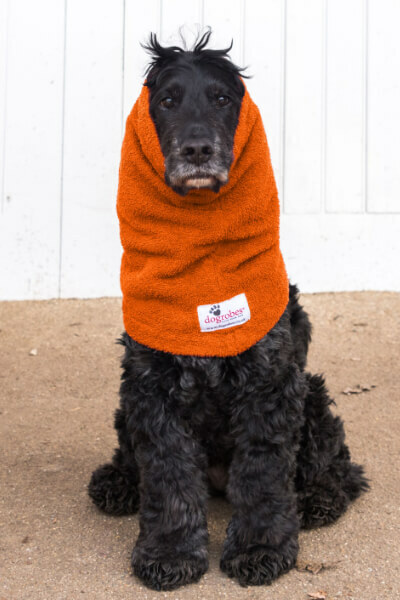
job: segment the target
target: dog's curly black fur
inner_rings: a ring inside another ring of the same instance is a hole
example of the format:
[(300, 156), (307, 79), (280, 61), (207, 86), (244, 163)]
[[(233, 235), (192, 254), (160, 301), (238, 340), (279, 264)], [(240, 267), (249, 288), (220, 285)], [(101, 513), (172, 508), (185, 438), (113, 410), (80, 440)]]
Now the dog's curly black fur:
[(120, 341), (125, 349), (120, 393), (121, 403), (114, 419), (120, 445), (111, 462), (93, 472), (88, 491), (95, 504), (107, 513), (117, 515), (130, 514), (140, 509), (140, 534), (132, 555), (133, 572), (148, 586), (157, 590), (168, 590), (198, 580), (208, 567), (207, 546), (206, 501), (209, 493), (226, 494), (234, 509), (221, 556), (220, 568), (243, 585), (267, 584), (296, 565), (299, 527), (311, 528), (334, 522), (368, 485), (361, 467), (352, 463), (344, 438), (343, 422), (330, 411), (330, 400), (322, 375), (312, 375), (305, 371), (307, 352), (311, 336), (311, 327), (307, 314), (299, 304), (297, 287), (291, 285), (288, 306), (276, 326), (259, 342), (237, 356), (207, 357), (176, 355), (147, 348), (124, 333)]
[(332, 402), (327, 393), (322, 376), (304, 372), (310, 333), (309, 319), (298, 303), (296, 286), (290, 286), (290, 303), (277, 325), (259, 342), (238, 356), (217, 358), (173, 355), (150, 349), (134, 341), (125, 332), (120, 340), (126, 350), (122, 363), (121, 406), (116, 412), (115, 424), (120, 442), (112, 461), (93, 472), (88, 492), (96, 505), (108, 513), (118, 515), (134, 513), (140, 507), (140, 535), (131, 560), (135, 574), (153, 589), (171, 589), (196, 580), (207, 570), (207, 535), (205, 507), (208, 490), (219, 494), (224, 489), (235, 510), (228, 528), (221, 561), (221, 569), (244, 585), (268, 583), (295, 565), (298, 548), (297, 535), (300, 526), (310, 528), (330, 523), (339, 517), (347, 507), (367, 486), (362, 467), (351, 463), (341, 419), (333, 416), (329, 406)]

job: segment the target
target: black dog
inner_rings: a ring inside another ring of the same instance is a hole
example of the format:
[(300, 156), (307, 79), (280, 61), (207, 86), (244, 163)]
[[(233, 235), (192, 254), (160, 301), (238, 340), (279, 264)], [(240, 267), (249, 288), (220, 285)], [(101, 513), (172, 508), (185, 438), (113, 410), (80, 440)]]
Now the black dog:
[[(140, 533), (132, 557), (133, 572), (152, 589), (170, 589), (198, 580), (208, 567), (207, 548), (206, 499), (209, 493), (226, 494), (234, 509), (220, 563), (221, 569), (244, 585), (267, 584), (296, 565), (299, 527), (315, 527), (333, 522), (367, 486), (362, 467), (351, 463), (341, 419), (332, 415), (329, 406), (332, 402), (327, 393), (322, 377), (304, 372), (311, 330), (307, 315), (298, 302), (296, 286), (290, 286), (289, 304), (276, 326), (259, 342), (237, 356), (213, 358), (172, 354), (151, 349), (138, 343), (124, 333), (120, 342), (126, 347), (122, 365), (121, 404), (114, 421), (120, 443), (111, 462), (94, 471), (88, 491), (96, 505), (108, 513), (119, 515), (133, 513), (140, 507)], [(147, 48), (154, 56), (146, 77), (150, 95), (150, 108), (165, 159), (166, 182), (178, 193), (184, 195), (193, 187), (208, 187), (216, 191), (228, 180), (234, 136), (244, 89), (240, 76), (241, 70), (227, 59), (227, 51), (206, 50), (209, 31), (199, 41), (192, 52), (161, 47), (153, 35)]]

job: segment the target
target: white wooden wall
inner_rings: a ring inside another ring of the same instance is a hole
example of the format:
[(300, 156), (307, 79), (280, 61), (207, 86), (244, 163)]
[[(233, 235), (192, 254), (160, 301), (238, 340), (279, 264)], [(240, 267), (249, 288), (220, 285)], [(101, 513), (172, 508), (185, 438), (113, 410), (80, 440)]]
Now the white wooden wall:
[(213, 46), (226, 46), (234, 38), (233, 61), (249, 67), (248, 88), (261, 109), (270, 145), (282, 206), (282, 245), (290, 277), (305, 291), (376, 289), (400, 290), (400, 0), (111, 0), (0, 0), (0, 299), (25, 299), (78, 296), (89, 297), (119, 294), (120, 245), (115, 206), (119, 157), (125, 119), (139, 91), (147, 58), (140, 46), (151, 30), (158, 33), (164, 43), (175, 43), (180, 24), (195, 33), (195, 24), (213, 26)]

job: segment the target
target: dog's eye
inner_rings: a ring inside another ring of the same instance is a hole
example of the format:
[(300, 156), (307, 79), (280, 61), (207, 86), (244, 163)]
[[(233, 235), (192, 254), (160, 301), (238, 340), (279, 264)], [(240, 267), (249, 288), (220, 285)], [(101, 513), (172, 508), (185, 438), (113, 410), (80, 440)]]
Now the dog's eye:
[(174, 100), (170, 97), (165, 97), (167, 98), (162, 99), (160, 103), (161, 106), (168, 109), (173, 107), (174, 105)]
[(230, 99), (228, 96), (220, 95), (217, 98), (217, 102), (218, 106), (222, 107), (227, 105), (230, 101)]

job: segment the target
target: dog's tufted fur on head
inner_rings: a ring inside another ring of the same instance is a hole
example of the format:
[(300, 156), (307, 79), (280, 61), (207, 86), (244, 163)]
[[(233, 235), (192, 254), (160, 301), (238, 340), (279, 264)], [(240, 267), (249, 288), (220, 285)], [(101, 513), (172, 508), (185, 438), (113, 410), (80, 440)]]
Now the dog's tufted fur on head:
[[(207, 546), (206, 501), (209, 494), (225, 495), (233, 507), (233, 516), (228, 527), (220, 564), (222, 570), (243, 585), (267, 584), (296, 564), (299, 527), (315, 527), (333, 522), (368, 485), (361, 467), (352, 463), (345, 441), (342, 420), (330, 412), (330, 400), (322, 376), (305, 372), (308, 346), (311, 338), (311, 326), (307, 315), (298, 302), (298, 289), (291, 284), (289, 302), (280, 320), (259, 342), (236, 356), (214, 357), (179, 355), (148, 348), (124, 333), (120, 341), (124, 348), (120, 409), (116, 410), (115, 422), (119, 443), (111, 462), (93, 472), (88, 492), (96, 505), (108, 514), (124, 515), (140, 510), (140, 533), (132, 555), (133, 572), (150, 588), (168, 590), (198, 580), (208, 567)], [(161, 47), (153, 35), (149, 47), (154, 57), (148, 72), (147, 84), (151, 91), (151, 110), (165, 159), (166, 181), (183, 196), (193, 187), (207, 186), (217, 191), (229, 176), (233, 139), (239, 113), (241, 93), (240, 70), (227, 60), (225, 52), (204, 49), (210, 34), (205, 34), (193, 51)]]

